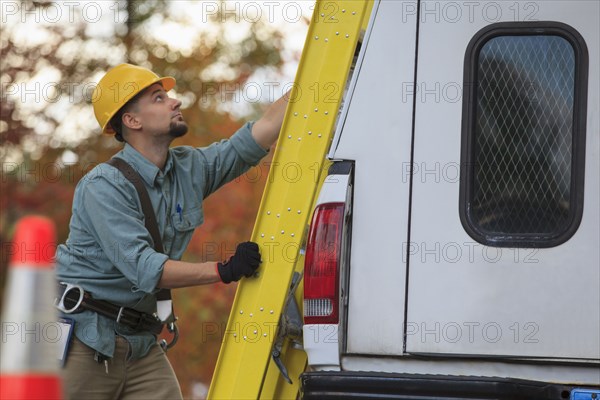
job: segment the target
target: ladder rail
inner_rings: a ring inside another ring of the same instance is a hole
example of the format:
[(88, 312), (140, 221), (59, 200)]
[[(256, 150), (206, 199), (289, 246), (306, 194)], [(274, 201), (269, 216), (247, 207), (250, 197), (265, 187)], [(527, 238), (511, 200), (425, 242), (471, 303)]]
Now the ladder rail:
[[(291, 385), (283, 379), (271, 357), (272, 349), (277, 333), (277, 326), (285, 304), (293, 274), (302, 271), (303, 265), (300, 248), (320, 184), (324, 177), (322, 172), (327, 163), (326, 154), (332, 140), (335, 124), (360, 31), (368, 14), (367, 0), (317, 0), (301, 60), (261, 203), (251, 239), (259, 244), (263, 261), (257, 277), (242, 279), (237, 289), (208, 396), (210, 399), (233, 398), (295, 398), (299, 387), (298, 377), (306, 365), (306, 355), (303, 350), (292, 349), (286, 342), (280, 358), (290, 373)], [(297, 299), (302, 297), (296, 292)]]

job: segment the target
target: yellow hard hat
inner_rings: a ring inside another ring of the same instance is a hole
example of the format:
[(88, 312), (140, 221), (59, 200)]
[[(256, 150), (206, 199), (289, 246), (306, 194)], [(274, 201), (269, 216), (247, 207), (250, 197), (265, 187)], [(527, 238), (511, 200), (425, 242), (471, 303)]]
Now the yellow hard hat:
[(92, 95), (92, 100), (95, 116), (101, 127), (103, 133), (111, 134), (115, 133), (109, 123), (112, 117), (130, 100), (136, 95), (153, 84), (161, 82), (166, 92), (170, 90), (174, 87), (176, 82), (173, 77), (160, 77), (156, 74), (148, 69), (130, 64), (124, 63), (114, 67), (107, 72), (98, 83)]

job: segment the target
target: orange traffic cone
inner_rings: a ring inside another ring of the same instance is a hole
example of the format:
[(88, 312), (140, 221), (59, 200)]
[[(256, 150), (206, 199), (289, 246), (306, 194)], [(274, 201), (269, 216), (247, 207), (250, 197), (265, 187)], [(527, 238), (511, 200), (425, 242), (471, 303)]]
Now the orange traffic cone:
[(57, 321), (53, 302), (56, 291), (53, 262), (56, 246), (56, 236), (54, 223), (46, 218), (33, 216), (21, 219), (17, 224), (13, 242), (2, 250), (11, 254), (2, 313), (2, 329), (0, 362), (0, 399), (58, 399), (62, 397), (59, 365), (57, 357), (61, 332)]

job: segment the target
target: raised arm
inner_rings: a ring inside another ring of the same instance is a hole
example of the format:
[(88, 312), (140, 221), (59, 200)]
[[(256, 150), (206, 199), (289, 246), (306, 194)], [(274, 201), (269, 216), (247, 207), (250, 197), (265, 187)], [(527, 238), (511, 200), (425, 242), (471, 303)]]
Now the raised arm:
[(290, 91), (272, 104), (269, 107), (263, 115), (253, 126), (252, 131), (252, 135), (256, 142), (262, 147), (267, 150), (276, 142), (282, 125), (285, 113), (289, 101)]

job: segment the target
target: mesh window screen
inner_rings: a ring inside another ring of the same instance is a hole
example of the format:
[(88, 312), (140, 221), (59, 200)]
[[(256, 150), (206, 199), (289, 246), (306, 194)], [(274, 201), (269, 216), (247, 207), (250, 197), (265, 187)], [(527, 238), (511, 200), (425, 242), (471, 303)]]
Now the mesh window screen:
[(506, 35), (493, 37), (482, 44), (473, 60), (474, 86), (471, 99), (470, 152), (467, 160), (469, 187), (466, 212), (470, 227), (492, 244), (513, 245), (520, 239), (541, 241), (559, 236), (569, 229), (573, 220), (573, 201), (572, 184), (574, 129), (574, 107), (576, 103), (576, 52), (569, 40), (557, 35)]

